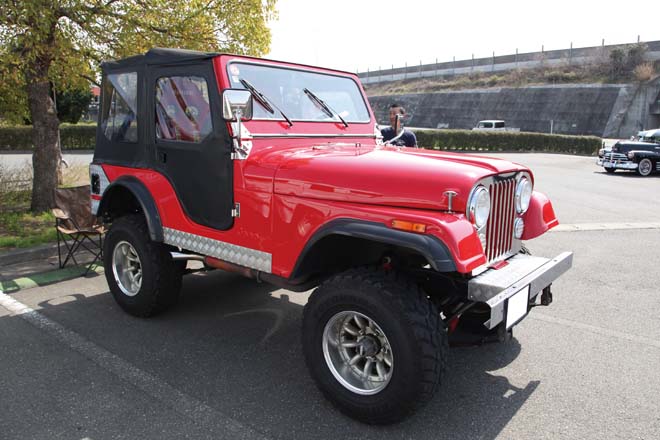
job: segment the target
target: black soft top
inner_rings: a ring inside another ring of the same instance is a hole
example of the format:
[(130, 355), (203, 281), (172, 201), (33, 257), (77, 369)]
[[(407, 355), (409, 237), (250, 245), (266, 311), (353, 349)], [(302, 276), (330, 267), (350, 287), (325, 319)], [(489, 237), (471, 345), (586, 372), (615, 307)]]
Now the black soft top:
[(101, 66), (104, 71), (126, 70), (135, 69), (149, 65), (167, 65), (182, 64), (212, 58), (221, 54), (213, 52), (204, 52), (180, 49), (158, 48), (152, 48), (144, 54), (137, 55), (119, 60), (102, 62)]

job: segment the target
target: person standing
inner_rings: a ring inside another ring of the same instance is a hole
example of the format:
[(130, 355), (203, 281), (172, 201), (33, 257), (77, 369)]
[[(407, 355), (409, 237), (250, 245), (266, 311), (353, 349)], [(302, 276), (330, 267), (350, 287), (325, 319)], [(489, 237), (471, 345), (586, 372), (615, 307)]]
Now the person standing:
[(389, 113), (390, 127), (387, 127), (381, 130), (384, 142), (392, 141), (391, 144), (393, 145), (411, 147), (417, 147), (417, 140), (415, 134), (403, 127), (402, 120), (406, 116), (405, 108), (397, 103), (392, 103), (389, 108)]

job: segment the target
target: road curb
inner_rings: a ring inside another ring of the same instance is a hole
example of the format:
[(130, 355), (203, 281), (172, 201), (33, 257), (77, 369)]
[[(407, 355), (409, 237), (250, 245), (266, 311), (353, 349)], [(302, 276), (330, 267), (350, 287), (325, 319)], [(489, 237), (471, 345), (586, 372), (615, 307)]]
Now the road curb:
[[(62, 154), (93, 154), (95, 150), (93, 149), (66, 149), (62, 150)], [(0, 149), (0, 154), (6, 154), (4, 155), (15, 154), (32, 154), (35, 150), (8, 150)]]
[[(84, 274), (87, 269), (87, 265), (82, 266), (75, 266), (57, 270), (33, 274), (28, 276), (22, 277), (7, 281), (0, 281), (0, 291), (8, 294), (36, 287), (44, 286), (76, 278)], [(105, 273), (103, 267), (99, 265), (95, 265), (89, 272), (95, 276)]]

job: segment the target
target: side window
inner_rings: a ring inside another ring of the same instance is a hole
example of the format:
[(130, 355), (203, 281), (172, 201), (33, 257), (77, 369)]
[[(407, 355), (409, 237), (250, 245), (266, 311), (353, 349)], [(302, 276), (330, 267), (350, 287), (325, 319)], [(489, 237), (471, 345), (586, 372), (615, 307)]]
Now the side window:
[(137, 102), (137, 72), (127, 72), (129, 73), (110, 74), (105, 77), (103, 83), (103, 92), (102, 117), (101, 121), (103, 132), (110, 141), (136, 143), (138, 139)]
[(159, 77), (156, 86), (155, 107), (156, 139), (191, 142), (199, 142), (212, 132), (212, 121), (209, 102), (208, 87), (205, 79), (201, 77), (185, 76)]

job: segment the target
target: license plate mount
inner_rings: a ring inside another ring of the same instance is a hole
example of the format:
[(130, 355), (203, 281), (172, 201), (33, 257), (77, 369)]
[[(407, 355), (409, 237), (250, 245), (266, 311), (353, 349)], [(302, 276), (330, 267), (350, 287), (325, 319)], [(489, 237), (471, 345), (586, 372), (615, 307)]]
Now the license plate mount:
[(522, 320), (528, 314), (530, 285), (529, 284), (511, 296), (507, 301), (506, 328), (510, 328)]

